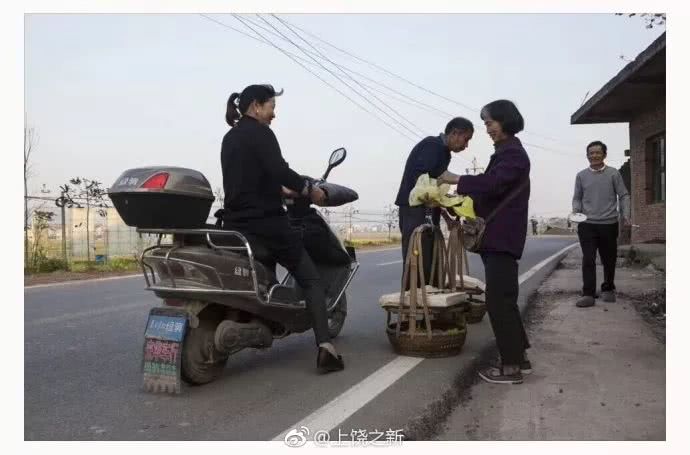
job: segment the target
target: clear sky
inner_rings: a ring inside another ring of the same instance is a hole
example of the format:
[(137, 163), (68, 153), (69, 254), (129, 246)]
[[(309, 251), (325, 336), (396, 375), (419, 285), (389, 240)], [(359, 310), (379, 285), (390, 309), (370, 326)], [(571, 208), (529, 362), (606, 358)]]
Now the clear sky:
[[(395, 131), (329, 87), (281, 52), (195, 14), (26, 15), (25, 42), (25, 107), (29, 125), (38, 130), (39, 142), (33, 156), (35, 170), (29, 193), (38, 193), (43, 183), (54, 192), (75, 175), (96, 179), (110, 186), (124, 169), (148, 165), (170, 165), (196, 168), (205, 174), (215, 189), (222, 185), (219, 154), (221, 140), (227, 129), (223, 116), (228, 95), (252, 83), (270, 83), (286, 92), (278, 101), (273, 127), (289, 165), (303, 174), (320, 175), (331, 150), (344, 145), (349, 157), (330, 179), (355, 188), (361, 196), (357, 208), (378, 212), (394, 201), (407, 155), (417, 139), (440, 133), (451, 116), (464, 116), (475, 122), (475, 136), (467, 150), (454, 157), (449, 170), (463, 174), (473, 156), (485, 167), (493, 150), (477, 111), (492, 99), (505, 98), (515, 101), (526, 119), (526, 131), (520, 134), (532, 161), (532, 192), (530, 212), (547, 217), (569, 213), (575, 173), (586, 166), (585, 145), (592, 140), (600, 139), (609, 145), (609, 164), (619, 168), (629, 144), (627, 124), (573, 126), (568, 122), (587, 94), (593, 95), (627, 63), (620, 56), (631, 60), (663, 32), (663, 28), (646, 29), (642, 20), (606, 14), (311, 14), (278, 16), (333, 44), (455, 102), (432, 95), (325, 46), (322, 50), (329, 58), (399, 92), (410, 102), (419, 101), (445, 113), (419, 109), (398, 100), (399, 95), (374, 92), (386, 105), (381, 104), (352, 80), (340, 76), (382, 109), (375, 108), (318, 66), (306, 65), (363, 106), (410, 137)], [(248, 33), (253, 33), (230, 15), (212, 14), (211, 18)], [(261, 30), (272, 42), (308, 60), (304, 54), (289, 43)], [(269, 15), (264, 18), (300, 45), (309, 48)], [(385, 92), (386, 88), (354, 75), (360, 81)], [(415, 133), (409, 132), (380, 111), (395, 117)], [(254, 15), (242, 16), (270, 28)], [(313, 45), (320, 43), (314, 37), (303, 35)]]

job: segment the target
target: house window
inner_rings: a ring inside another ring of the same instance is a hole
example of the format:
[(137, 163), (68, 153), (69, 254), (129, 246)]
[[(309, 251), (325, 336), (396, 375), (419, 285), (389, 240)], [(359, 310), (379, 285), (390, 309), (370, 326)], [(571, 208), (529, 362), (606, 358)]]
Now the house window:
[(656, 203), (665, 202), (665, 179), (666, 175), (665, 170), (665, 132), (648, 140), (648, 149), (650, 153), (651, 169), (651, 202)]
[(662, 133), (647, 140), (647, 144), (648, 186), (648, 200), (651, 204), (662, 202), (666, 202), (666, 133)]

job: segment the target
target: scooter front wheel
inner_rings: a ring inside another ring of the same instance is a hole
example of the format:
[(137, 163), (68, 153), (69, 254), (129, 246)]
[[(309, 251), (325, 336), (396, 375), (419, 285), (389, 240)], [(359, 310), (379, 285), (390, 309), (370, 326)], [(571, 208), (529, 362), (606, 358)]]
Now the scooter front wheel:
[(228, 356), (221, 353), (215, 348), (214, 337), (215, 331), (220, 321), (215, 319), (204, 318), (200, 318), (198, 327), (189, 329), (184, 341), (182, 350), (181, 367), (181, 376), (184, 381), (192, 385), (201, 385), (211, 382), (219, 377), (223, 373)]
[(329, 334), (331, 338), (335, 338), (339, 334), (343, 327), (345, 322), (347, 311), (347, 300), (346, 295), (344, 292), (342, 296), (333, 310), (328, 319), (328, 326)]

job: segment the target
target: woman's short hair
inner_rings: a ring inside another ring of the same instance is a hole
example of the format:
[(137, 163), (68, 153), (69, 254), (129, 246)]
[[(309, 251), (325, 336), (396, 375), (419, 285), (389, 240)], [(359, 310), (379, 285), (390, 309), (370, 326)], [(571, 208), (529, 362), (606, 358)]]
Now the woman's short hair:
[(503, 132), (513, 136), (524, 129), (524, 119), (514, 103), (508, 100), (496, 100), (484, 106), (481, 111), (480, 116), (483, 121), (489, 118), (501, 124)]
[(474, 131), (474, 127), (471, 121), (465, 118), (461, 117), (457, 117), (449, 121), (446, 127), (444, 132), (446, 135), (450, 134), (454, 130), (458, 130), (462, 132)]
[(276, 92), (272, 85), (266, 84), (249, 85), (240, 93), (232, 93), (227, 102), (226, 121), (231, 127), (235, 126), (243, 114), (245, 114), (252, 102), (256, 101), (257, 103), (262, 104), (275, 97), (283, 94), (283, 90)]

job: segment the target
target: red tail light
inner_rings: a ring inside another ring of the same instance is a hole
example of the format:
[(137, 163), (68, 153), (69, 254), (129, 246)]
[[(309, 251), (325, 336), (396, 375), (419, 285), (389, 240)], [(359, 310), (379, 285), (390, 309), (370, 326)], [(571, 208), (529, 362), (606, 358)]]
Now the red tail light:
[(168, 173), (162, 172), (164, 173), (158, 173), (146, 180), (142, 186), (142, 188), (151, 189), (163, 189), (165, 186), (169, 177)]

